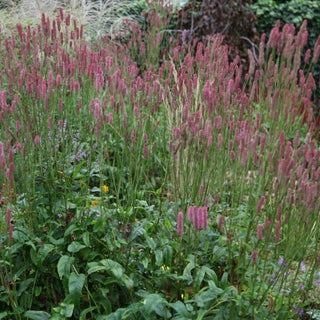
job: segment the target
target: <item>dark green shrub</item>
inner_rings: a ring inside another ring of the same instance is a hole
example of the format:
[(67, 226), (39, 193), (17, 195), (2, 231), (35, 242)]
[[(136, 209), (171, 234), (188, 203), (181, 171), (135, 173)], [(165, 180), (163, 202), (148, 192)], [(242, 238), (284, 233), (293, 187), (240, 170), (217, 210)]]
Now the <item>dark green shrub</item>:
[[(309, 33), (307, 46), (305, 47), (313, 49), (320, 32), (320, 2), (311, 0), (297, 0), (285, 1), (263, 0), (259, 0), (250, 6), (251, 10), (256, 14), (258, 18), (256, 22), (258, 31), (262, 34), (263, 33), (269, 34), (271, 30), (274, 26), (277, 20), (280, 20), (282, 25), (286, 23), (290, 24), (294, 24), (297, 29), (298, 29), (304, 20), (307, 20), (307, 28)], [(315, 79), (318, 79), (320, 74), (320, 65), (317, 64), (312, 71)], [(315, 111), (319, 115), (319, 101), (320, 93), (317, 89), (315, 99), (318, 106)], [(302, 52), (303, 57), (305, 52)]]
[(257, 16), (257, 28), (259, 32), (268, 34), (275, 24), (278, 19), (284, 24), (285, 23), (294, 24), (298, 29), (304, 20), (308, 21), (309, 40), (308, 47), (313, 47), (319, 33), (320, 27), (320, 1), (304, 0), (279, 1), (269, 0), (259, 0), (250, 6), (250, 7)]

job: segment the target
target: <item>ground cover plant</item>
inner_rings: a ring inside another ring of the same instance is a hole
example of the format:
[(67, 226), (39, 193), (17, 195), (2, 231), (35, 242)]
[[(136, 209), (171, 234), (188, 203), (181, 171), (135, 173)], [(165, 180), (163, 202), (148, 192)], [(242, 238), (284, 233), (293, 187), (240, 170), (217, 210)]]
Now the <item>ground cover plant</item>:
[(290, 25), (275, 25), (267, 42), (264, 34), (260, 41), (258, 56), (249, 50), (250, 66), (247, 74), (243, 74), (239, 56), (229, 62), (229, 49), (218, 34), (196, 44), (196, 51), (184, 43), (177, 45), (173, 42), (159, 59), (171, 8), (156, 0), (145, 14), (147, 29), (129, 22), (127, 31), (89, 43), (84, 38), (85, 29), (60, 8), (52, 21), (43, 13), (41, 23), (35, 28), (19, 24), (11, 36), (0, 38), (0, 202), (0, 319), (315, 319), (319, 318), (318, 287), (320, 282), (319, 213), (319, 196), (320, 161), (317, 131), (314, 124), (312, 93), (319, 85), (310, 73), (304, 71), (304, 63), (318, 63), (320, 52), (320, 38), (301, 62), (300, 56), (307, 40), (306, 23), (297, 31)]

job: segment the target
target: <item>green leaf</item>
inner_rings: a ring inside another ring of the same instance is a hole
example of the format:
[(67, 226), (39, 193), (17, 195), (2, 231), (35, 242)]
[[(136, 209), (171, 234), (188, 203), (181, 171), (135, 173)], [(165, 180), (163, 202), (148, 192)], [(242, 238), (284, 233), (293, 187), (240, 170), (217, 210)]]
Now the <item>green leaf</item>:
[(91, 262), (93, 263), (88, 263), (88, 268), (89, 268), (87, 272), (89, 275), (93, 273), (106, 270), (105, 266), (100, 265), (97, 263), (95, 262)]
[(201, 267), (197, 272), (194, 282), (194, 290), (196, 294), (200, 289), (200, 287), (205, 275), (205, 270)]
[(83, 245), (76, 241), (72, 242), (68, 247), (67, 250), (72, 253), (75, 253), (86, 247), (87, 246)]
[(73, 233), (77, 230), (79, 230), (79, 226), (78, 228), (75, 224), (71, 224), (67, 229), (64, 234), (65, 237)]
[(46, 320), (50, 319), (51, 315), (49, 313), (42, 311), (30, 311), (32, 310), (25, 312), (24, 315), (26, 317), (35, 320)]
[(192, 314), (188, 311), (185, 305), (185, 304), (180, 301), (176, 301), (175, 303), (170, 303), (169, 305), (181, 316), (185, 319), (193, 319), (193, 318)]
[(218, 278), (215, 272), (211, 269), (206, 266), (201, 267), (203, 268), (203, 269), (210, 278), (210, 279), (214, 281), (217, 286), (219, 282), (218, 283)]
[(41, 294), (42, 290), (42, 286), (37, 286), (35, 290), (35, 296), (37, 297)]
[(101, 191), (101, 189), (97, 187), (93, 187), (90, 191), (93, 193), (100, 193)]
[(69, 293), (73, 296), (77, 298), (79, 298), (80, 297), (82, 293), (82, 289), (84, 285), (85, 281), (85, 275), (83, 274), (77, 274), (74, 272), (73, 272), (70, 274), (68, 287), (69, 289)]
[(157, 306), (162, 304), (164, 300), (159, 294), (149, 294), (144, 300), (143, 302), (145, 311), (149, 314), (151, 314), (154, 310), (155, 312), (156, 306)]
[[(53, 309), (55, 311), (59, 313), (59, 316), (64, 316), (68, 318), (72, 317), (73, 312), (74, 308), (74, 304), (68, 304), (64, 302), (62, 302), (59, 306)], [(58, 317), (57, 320), (61, 318), (59, 317)]]
[(191, 272), (195, 267), (195, 265), (194, 261), (191, 261), (185, 268), (183, 272), (183, 277), (187, 280), (192, 281), (192, 277)]
[(136, 227), (138, 228), (134, 229), (130, 236), (128, 240), (128, 242), (130, 242), (134, 240), (138, 237), (144, 235), (146, 232), (144, 228), (142, 227)]
[(228, 273), (226, 272), (224, 272), (221, 279), (220, 284), (221, 284), (221, 288), (224, 289), (228, 287), (229, 286), (230, 286), (229, 282), (228, 281)]
[(126, 275), (123, 275), (122, 279), (121, 279), (124, 285), (125, 285), (127, 289), (133, 289), (134, 285), (134, 284), (133, 280)]
[(58, 246), (56, 245), (60, 245), (64, 244), (64, 238), (56, 239), (54, 239), (54, 238), (50, 236), (49, 239), (49, 240), (52, 244)]
[(160, 250), (156, 250), (155, 255), (156, 261), (156, 265), (159, 266), (163, 265), (163, 252)]
[(105, 259), (100, 261), (100, 263), (105, 267), (107, 271), (111, 271), (114, 275), (118, 279), (122, 277), (123, 273), (123, 267), (118, 263), (112, 260), (108, 259)]
[(68, 277), (70, 273), (70, 268), (72, 261), (73, 263), (74, 258), (69, 256), (63, 255), (59, 260), (57, 265), (57, 269), (60, 279), (61, 279), (64, 277)]
[(88, 247), (90, 247), (90, 236), (89, 232), (85, 232), (83, 235), (83, 240), (84, 244)]
[(17, 292), (17, 296), (19, 297), (24, 291), (26, 291), (29, 286), (34, 280), (34, 278), (30, 278), (25, 280), (20, 283), (19, 288)]
[(48, 255), (54, 248), (55, 246), (51, 244), (44, 244), (44, 247), (39, 248), (38, 252), (33, 249), (30, 250), (30, 256), (35, 265), (39, 266), (37, 267), (42, 267), (42, 264), (45, 259)]
[(164, 264), (168, 266), (171, 266), (172, 260), (173, 251), (171, 246), (166, 246), (163, 251), (164, 260)]
[(79, 320), (85, 320), (87, 319), (86, 315), (92, 311), (96, 310), (96, 307), (90, 307), (88, 308), (87, 308), (80, 313), (80, 315)]
[(147, 236), (146, 240), (148, 247), (153, 250), (156, 248), (156, 244), (154, 240), (152, 238), (148, 237)]
[(0, 315), (0, 319), (4, 319), (7, 315), (7, 312), (1, 312)]

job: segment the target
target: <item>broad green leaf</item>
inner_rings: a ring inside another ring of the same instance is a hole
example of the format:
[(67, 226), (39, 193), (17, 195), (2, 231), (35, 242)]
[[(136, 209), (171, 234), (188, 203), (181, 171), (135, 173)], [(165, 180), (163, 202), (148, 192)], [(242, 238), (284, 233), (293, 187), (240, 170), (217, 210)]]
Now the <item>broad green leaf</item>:
[(67, 229), (64, 234), (65, 237), (73, 233), (77, 230), (79, 230), (79, 227), (77, 225), (73, 224), (71, 224)]
[(185, 305), (185, 304), (180, 301), (176, 301), (175, 303), (170, 303), (169, 306), (173, 308), (177, 313), (185, 319), (193, 319), (192, 315), (187, 309)]
[(34, 278), (30, 278), (25, 280), (20, 283), (19, 288), (17, 292), (17, 296), (19, 297), (29, 286), (34, 280)]
[(42, 311), (31, 311), (31, 310), (24, 313), (24, 316), (30, 319), (37, 320), (46, 320), (50, 319), (51, 315), (49, 313)]
[(214, 281), (217, 286), (218, 284), (218, 278), (216, 274), (213, 270), (206, 266), (204, 266), (202, 267), (208, 276)]
[(55, 246), (51, 244), (44, 244), (44, 247), (39, 248), (38, 252), (33, 249), (30, 250), (30, 256), (35, 265), (39, 266), (37, 267), (42, 267), (42, 264), (45, 259), (48, 255), (54, 248)]
[(191, 272), (195, 267), (195, 263), (194, 262), (190, 262), (185, 268), (183, 272), (183, 274), (184, 278), (190, 280), (188, 281), (192, 281), (192, 277)]
[(128, 242), (130, 242), (134, 240), (138, 237), (143, 235), (147, 232), (146, 231), (143, 227), (138, 227), (134, 229), (130, 236), (128, 240)]
[(133, 280), (126, 275), (123, 275), (123, 277), (121, 279), (125, 286), (129, 289), (133, 289), (134, 284)]
[(228, 281), (228, 273), (226, 272), (224, 272), (221, 279), (220, 284), (221, 284), (221, 288), (224, 289), (228, 287), (229, 286), (230, 286), (229, 282)]
[(173, 251), (171, 246), (166, 246), (163, 251), (163, 254), (164, 264), (168, 266), (171, 266), (172, 260)]
[(150, 314), (154, 311), (155, 311), (156, 306), (162, 304), (164, 299), (158, 294), (150, 294), (144, 299), (143, 303), (145, 311), (149, 314)]
[(87, 246), (83, 245), (76, 241), (74, 241), (68, 246), (67, 250), (72, 253), (75, 253), (86, 247)]
[(156, 250), (155, 255), (156, 261), (156, 265), (159, 266), (163, 265), (163, 254), (162, 250)]
[(211, 296), (214, 297), (220, 296), (220, 295), (224, 294), (225, 291), (222, 289), (218, 287), (217, 287), (215, 282), (211, 280), (209, 280), (208, 282), (209, 288), (210, 293), (211, 291)]
[(54, 237), (49, 237), (49, 240), (52, 244), (58, 246), (56, 245), (60, 245), (64, 244), (64, 238), (56, 239), (52, 238)]
[(56, 308), (53, 310), (57, 309), (59, 312), (59, 314), (68, 318), (72, 317), (73, 312), (74, 308), (74, 304), (69, 304), (62, 302), (58, 308)]
[(194, 282), (194, 290), (196, 294), (200, 289), (200, 287), (205, 275), (205, 270), (201, 267), (197, 272)]
[(93, 187), (90, 191), (93, 193), (97, 193), (96, 192), (100, 193), (101, 191), (101, 189), (97, 187)]
[(84, 244), (88, 247), (90, 247), (90, 236), (89, 232), (85, 232), (83, 235), (83, 240)]
[(70, 273), (70, 268), (72, 261), (73, 263), (74, 258), (69, 256), (63, 255), (59, 260), (57, 265), (57, 269), (60, 279), (61, 279), (64, 277), (68, 277)]
[(88, 318), (85, 316), (88, 316), (86, 315), (92, 311), (96, 310), (96, 307), (90, 307), (88, 308), (87, 308), (80, 313), (80, 315), (79, 320), (85, 320)]
[(118, 279), (122, 277), (123, 273), (123, 267), (118, 263), (112, 260), (108, 259), (105, 259), (100, 261), (101, 264), (106, 267), (106, 270), (111, 271), (114, 275)]
[(69, 288), (69, 292), (72, 296), (77, 297), (77, 298), (81, 296), (83, 287), (85, 282), (85, 275), (83, 274), (77, 274), (74, 272), (73, 272), (70, 274), (68, 287)]
[(156, 248), (156, 244), (154, 240), (150, 237), (146, 237), (146, 241), (148, 245), (149, 248), (153, 250)]
[(7, 314), (7, 312), (1, 312), (0, 315), (0, 319), (2, 319), (6, 318)]
[(105, 271), (106, 269), (106, 267), (98, 264), (99, 263), (88, 263), (88, 268), (89, 268), (87, 272), (89, 275), (93, 273), (101, 271)]

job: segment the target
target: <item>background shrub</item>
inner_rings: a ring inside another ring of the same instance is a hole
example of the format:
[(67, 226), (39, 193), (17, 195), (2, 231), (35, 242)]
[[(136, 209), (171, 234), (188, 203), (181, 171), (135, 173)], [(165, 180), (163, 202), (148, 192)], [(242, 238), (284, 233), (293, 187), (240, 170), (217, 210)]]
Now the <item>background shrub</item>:
[[(320, 29), (320, 1), (304, 0), (278, 1), (268, 0), (258, 0), (250, 6), (251, 10), (256, 14), (257, 18), (256, 25), (257, 29), (260, 34), (264, 33), (269, 34), (270, 31), (275, 24), (277, 20), (280, 20), (282, 25), (286, 23), (293, 24), (298, 29), (304, 20), (307, 20), (308, 32), (309, 32), (307, 48), (314, 48)], [(319, 89), (315, 92), (315, 96), (317, 107), (315, 111), (318, 116), (319, 114), (320, 101), (319, 100), (320, 94)], [(313, 73), (314, 77), (318, 79), (320, 72), (320, 67), (319, 64), (314, 66)]]
[(187, 38), (199, 41), (209, 35), (219, 33), (225, 36), (225, 41), (230, 47), (233, 57), (238, 54), (242, 59), (246, 57), (246, 52), (248, 48), (248, 42), (243, 37), (247, 38), (256, 43), (258, 39), (258, 33), (255, 25), (256, 17), (246, 5), (249, 1), (214, 0), (214, 1), (203, 0), (201, 1), (189, 1), (179, 12), (177, 22), (177, 29), (183, 30), (187, 30)]

